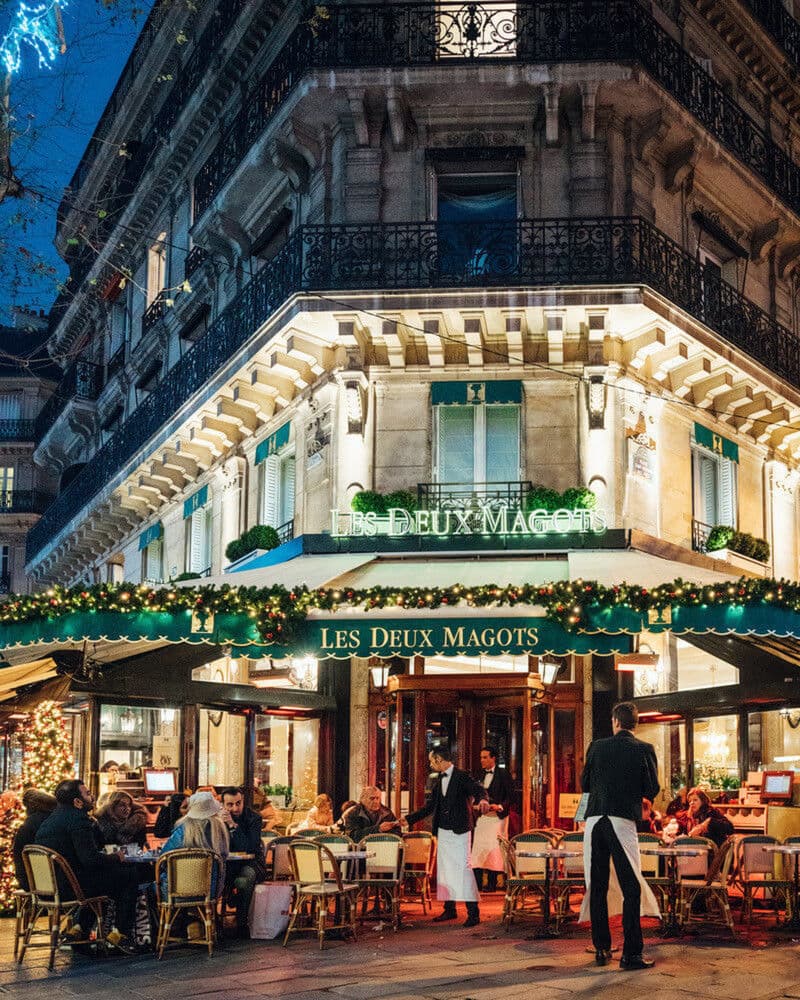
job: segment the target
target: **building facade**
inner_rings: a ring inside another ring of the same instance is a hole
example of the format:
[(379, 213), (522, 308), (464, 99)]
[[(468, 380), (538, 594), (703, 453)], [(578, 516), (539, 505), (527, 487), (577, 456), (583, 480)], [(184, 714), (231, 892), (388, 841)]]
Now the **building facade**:
[[(219, 582), (336, 588), (516, 585), (578, 579), (656, 585), (680, 577), (703, 583), (746, 576), (797, 579), (800, 556), (797, 515), (800, 379), (797, 280), (800, 245), (798, 26), (792, 11), (776, 2), (579, 2), (283, 5), (228, 0), (191, 10), (157, 3), (61, 206), (58, 236), (73, 277), (53, 313), (50, 354), (75, 356), (37, 433), (35, 460), (62, 477), (58, 497), (29, 535), (26, 570), (35, 587), (128, 581), (156, 586), (187, 574)], [(778, 651), (754, 677), (746, 654), (661, 633), (630, 642), (646, 664), (621, 672), (612, 648), (543, 648), (544, 640), (480, 631), (474, 643), (437, 609), (425, 613), (460, 636), (450, 650), (417, 636), (323, 637), (313, 662), (163, 654), (158, 664), (106, 650), (105, 681), (89, 691), (88, 769), (108, 758), (178, 760), (190, 784), (251, 780), (349, 796), (367, 779), (388, 787), (399, 809), (423, 795), (429, 741), (447, 736), (470, 768), (483, 741), (496, 741), (520, 788), (522, 818), (558, 821), (560, 796), (574, 792), (584, 748), (621, 692), (644, 698), (666, 785), (702, 765), (732, 777), (791, 748), (795, 686), (783, 684)], [(278, 547), (229, 565), (225, 549), (256, 524), (275, 528)], [(112, 734), (135, 712), (141, 750)], [(161, 714), (179, 701), (183, 715), (161, 736)], [(558, 655), (558, 676), (544, 686), (544, 654)]]

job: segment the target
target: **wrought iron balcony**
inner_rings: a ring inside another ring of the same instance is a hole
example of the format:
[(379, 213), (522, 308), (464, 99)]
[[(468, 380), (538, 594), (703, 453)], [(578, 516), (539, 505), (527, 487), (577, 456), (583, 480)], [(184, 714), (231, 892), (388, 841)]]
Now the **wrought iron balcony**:
[(0, 514), (43, 513), (52, 502), (53, 497), (41, 491), (31, 490), (15, 490), (0, 490)]
[(707, 542), (710, 534), (714, 526), (692, 519), (692, 546), (693, 550), (701, 553), (707, 553)]
[(294, 537), (294, 520), (292, 519), (277, 527), (276, 531), (277, 531), (278, 536), (280, 544), (292, 540)]
[(163, 318), (166, 313), (167, 307), (167, 299), (165, 291), (160, 291), (153, 300), (142, 316), (141, 325), (143, 335), (158, 323)]
[(106, 373), (106, 381), (109, 382), (123, 369), (126, 357), (126, 347), (124, 342), (112, 355), (107, 364)]
[(458, 288), (647, 285), (776, 375), (800, 389), (800, 339), (718, 277), (711, 281), (697, 259), (643, 218), (603, 217), (587, 219), (537, 219), (476, 225), (428, 222), (304, 226), (297, 230), (278, 253), (250, 281), (122, 425), (84, 467), (28, 535), (29, 561), (68, 523), (227, 362), (293, 293), (321, 291)]
[(743, 0), (744, 4), (784, 50), (787, 56), (794, 62), (796, 66), (800, 66), (800, 25), (797, 21), (787, 10), (782, 0)]
[(35, 432), (35, 422), (31, 420), (11, 419), (0, 419), (0, 441), (33, 441)]
[(0, 595), (5, 595), (10, 593), (11, 581), (9, 575), (0, 576)]
[(101, 388), (101, 370), (99, 366), (83, 359), (77, 359), (66, 371), (54, 394), (49, 398), (37, 417), (35, 423), (35, 438), (37, 442), (41, 441), (73, 398), (92, 402), (97, 399)]
[(469, 485), (452, 483), (422, 483), (417, 486), (418, 503), (420, 508), (425, 510), (470, 509), (479, 510), (506, 507), (510, 509), (524, 509), (526, 497), (532, 489), (532, 483), (528, 481), (510, 481), (473, 484)]
[(184, 268), (184, 278), (187, 280), (196, 272), (208, 257), (207, 251), (202, 246), (194, 246), (189, 252), (186, 258)]

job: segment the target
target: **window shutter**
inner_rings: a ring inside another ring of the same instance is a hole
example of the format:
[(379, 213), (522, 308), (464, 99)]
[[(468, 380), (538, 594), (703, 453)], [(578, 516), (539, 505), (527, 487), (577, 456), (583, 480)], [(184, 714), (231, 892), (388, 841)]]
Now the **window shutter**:
[(719, 460), (719, 487), (718, 510), (718, 523), (735, 527), (736, 523), (736, 467), (734, 463), (724, 458)]
[(274, 525), (277, 527), (293, 519), (294, 515), (295, 495), (295, 456), (291, 455), (284, 458), (281, 464), (281, 491), (280, 524)]
[(277, 527), (279, 522), (280, 461), (277, 455), (271, 454), (263, 461), (263, 481), (261, 515), (261, 523)]
[(17, 393), (2, 393), (0, 396), (0, 420), (17, 420), (21, 419), (21, 394)]
[(717, 464), (714, 458), (701, 454), (699, 464), (700, 486), (702, 501), (702, 509), (703, 519), (705, 523), (712, 526), (717, 523)]
[(190, 518), (189, 561), (188, 571), (193, 572), (201, 572), (207, 568), (206, 555), (206, 539), (207, 511), (202, 508), (193, 513)]
[(486, 405), (485, 456), (486, 482), (518, 482), (520, 473), (520, 442), (519, 423), (520, 407), (513, 405)]
[(474, 418), (475, 408), (467, 406), (437, 406), (438, 416), (437, 481), (444, 483), (463, 484), (472, 486), (474, 482)]

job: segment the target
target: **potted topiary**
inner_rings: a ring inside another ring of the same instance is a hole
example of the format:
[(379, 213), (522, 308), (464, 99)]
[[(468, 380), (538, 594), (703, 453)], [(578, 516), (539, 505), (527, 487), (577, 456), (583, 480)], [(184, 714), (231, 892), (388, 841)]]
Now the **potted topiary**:
[(239, 538), (230, 542), (226, 548), (225, 555), (231, 564), (236, 563), (245, 557), (254, 553), (265, 552), (277, 547), (280, 543), (278, 533), (274, 527), (266, 525), (256, 525), (243, 532)]

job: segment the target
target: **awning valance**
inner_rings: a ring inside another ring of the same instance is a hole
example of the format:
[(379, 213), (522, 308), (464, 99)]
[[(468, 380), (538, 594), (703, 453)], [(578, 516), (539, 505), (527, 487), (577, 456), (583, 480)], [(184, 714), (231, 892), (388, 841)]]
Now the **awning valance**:
[(700, 445), (737, 463), (739, 462), (739, 449), (736, 443), (700, 424), (695, 422), (694, 429), (695, 442)]
[(138, 547), (139, 551), (146, 549), (151, 543), (160, 539), (163, 534), (163, 523), (160, 520), (145, 530), (139, 537), (139, 542)]
[(477, 405), (482, 403), (507, 404), (522, 403), (522, 383), (518, 380), (497, 380), (483, 382), (479, 381), (457, 382), (459, 381), (433, 382), (431, 388), (431, 405)]
[(290, 423), (288, 421), (257, 445), (255, 455), (255, 465), (262, 463), (269, 456), (277, 453), (288, 444), (290, 433)]
[(199, 509), (205, 506), (208, 501), (208, 485), (205, 485), (184, 501), (183, 514), (184, 519), (188, 518)]

